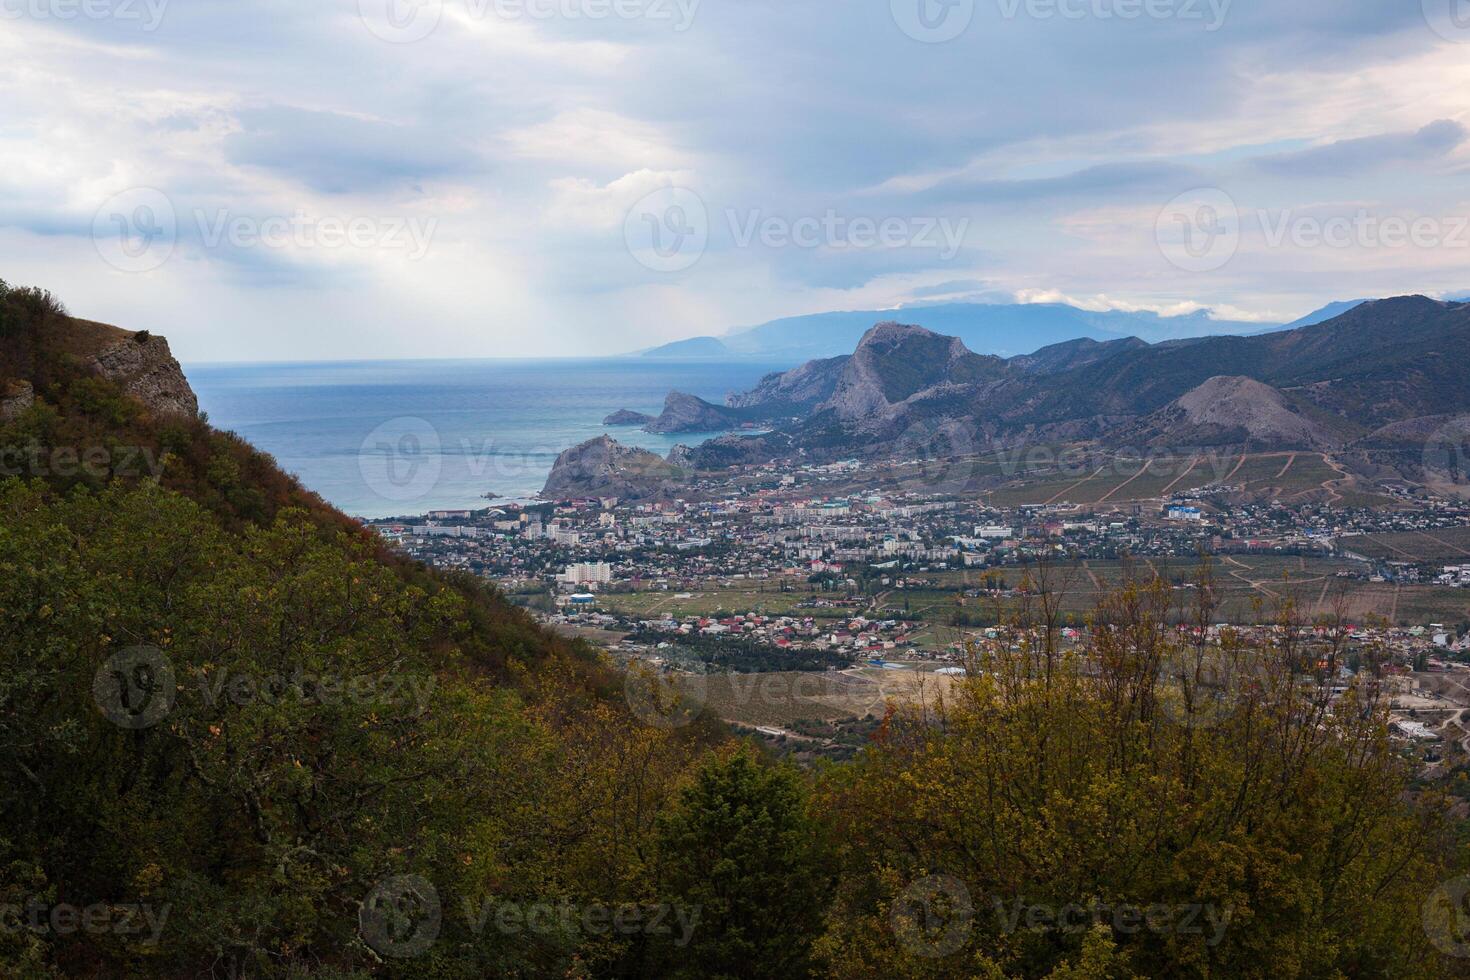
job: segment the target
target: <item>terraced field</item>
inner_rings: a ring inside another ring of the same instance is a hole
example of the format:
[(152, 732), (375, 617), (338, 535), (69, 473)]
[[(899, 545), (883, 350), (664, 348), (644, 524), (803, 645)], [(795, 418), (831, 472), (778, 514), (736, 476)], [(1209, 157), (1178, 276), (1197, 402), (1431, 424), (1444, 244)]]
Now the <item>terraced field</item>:
[(1344, 538), (1339, 542), (1343, 548), (1370, 558), (1392, 561), (1426, 562), (1443, 561), (1452, 565), (1470, 560), (1470, 526), (1395, 533), (1357, 536)]
[(1155, 499), (1214, 485), (1242, 486), (1252, 496), (1291, 502), (1305, 502), (1319, 498), (1331, 504), (1345, 506), (1386, 505), (1392, 501), (1365, 488), (1323, 453), (1289, 452), (1243, 455), (1206, 452), (1187, 456), (1158, 457), (1147, 460), (1119, 456), (1083, 469), (1026, 471), (984, 496), (989, 504), (1000, 507), (1063, 503), (1091, 505)]

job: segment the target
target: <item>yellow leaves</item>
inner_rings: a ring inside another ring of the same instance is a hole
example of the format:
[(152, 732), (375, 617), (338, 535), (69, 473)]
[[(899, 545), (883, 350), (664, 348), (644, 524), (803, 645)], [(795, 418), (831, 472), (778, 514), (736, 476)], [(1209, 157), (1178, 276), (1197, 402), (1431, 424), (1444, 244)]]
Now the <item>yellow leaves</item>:
[(165, 876), (163, 869), (155, 863), (150, 863), (138, 870), (133, 879), (133, 886), (139, 894), (149, 894), (159, 887), (163, 883)]

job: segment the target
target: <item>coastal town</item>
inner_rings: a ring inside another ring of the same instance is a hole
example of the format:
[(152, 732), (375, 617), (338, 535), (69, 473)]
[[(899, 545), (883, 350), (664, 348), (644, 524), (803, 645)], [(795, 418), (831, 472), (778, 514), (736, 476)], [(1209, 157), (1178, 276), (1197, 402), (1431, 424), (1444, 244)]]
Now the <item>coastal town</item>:
[[(1390, 487), (1391, 506), (1335, 506), (1319, 494), (1253, 492), (1246, 482), (1211, 484), (1147, 499), (1074, 500), (1081, 492), (1027, 502), (997, 502), (1006, 492), (966, 493), (908, 476), (921, 461), (900, 462), (882, 476), (846, 460), (792, 467), (753, 465), (690, 485), (685, 495), (633, 500), (596, 496), (505, 502), (477, 510), (446, 510), (377, 521), (373, 528), (401, 551), (424, 562), (481, 576), (557, 630), (586, 638), (616, 657), (670, 670), (766, 675), (815, 671), (843, 681), (893, 683), (905, 673), (937, 683), (965, 673), (973, 646), (1005, 634), (1011, 611), (1045, 588), (1061, 595), (1063, 645), (1083, 644), (1089, 614), (1106, 593), (1130, 582), (1165, 589), (1181, 621), (1208, 575), (1218, 604), (1208, 631), (1212, 643), (1226, 630), (1263, 637), (1289, 620), (1308, 644), (1335, 630), (1349, 649), (1381, 651), (1404, 690), (1401, 737), (1434, 745), (1442, 736), (1417, 719), (1441, 706), (1457, 722), (1470, 697), (1454, 685), (1420, 683), (1416, 677), (1459, 672), (1470, 660), (1470, 502)], [(779, 723), (751, 725), (768, 737), (793, 738), (811, 719), (790, 717)]]

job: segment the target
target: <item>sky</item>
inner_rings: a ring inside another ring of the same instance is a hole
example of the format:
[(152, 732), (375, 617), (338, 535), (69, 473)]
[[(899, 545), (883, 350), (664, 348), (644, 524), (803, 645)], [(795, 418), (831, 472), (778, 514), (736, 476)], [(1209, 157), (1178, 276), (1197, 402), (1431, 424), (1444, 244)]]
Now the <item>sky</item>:
[(1172, 314), (1208, 309), (1222, 319), (1283, 323), (1330, 301), (1407, 293), (1457, 294), (1470, 284), (1470, 0), (531, 0), (0, 0), (0, 279), (53, 289), (76, 315), (165, 334), (184, 362), (406, 357), (602, 355), (805, 313), (946, 301), (1047, 302)]

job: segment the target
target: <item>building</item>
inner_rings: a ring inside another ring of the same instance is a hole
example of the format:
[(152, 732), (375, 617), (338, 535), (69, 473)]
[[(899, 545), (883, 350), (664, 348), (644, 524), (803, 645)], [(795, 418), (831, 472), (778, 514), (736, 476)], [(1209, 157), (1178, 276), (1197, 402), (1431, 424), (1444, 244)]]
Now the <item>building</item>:
[(594, 563), (579, 563), (571, 565), (557, 577), (559, 581), (569, 585), (577, 586), (595, 584), (605, 584), (612, 581), (612, 566), (606, 562), (596, 562)]

